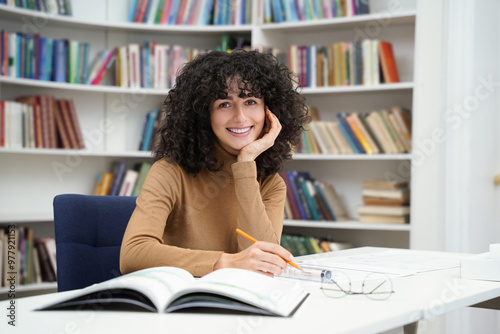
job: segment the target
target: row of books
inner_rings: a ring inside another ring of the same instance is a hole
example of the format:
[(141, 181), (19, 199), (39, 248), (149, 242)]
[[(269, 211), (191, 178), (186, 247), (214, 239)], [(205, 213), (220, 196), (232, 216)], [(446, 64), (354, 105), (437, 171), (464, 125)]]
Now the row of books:
[(47, 81), (74, 83), (83, 83), (88, 75), (88, 61), (90, 45), (88, 42), (79, 42), (74, 40), (58, 39), (54, 39), (41, 36), (39, 34), (31, 35), (19, 32), (9, 32), (5, 30), (0, 30), (0, 75), (16, 78), (23, 78)]
[(153, 24), (180, 25), (234, 25), (251, 24), (252, 20), (252, 0), (133, 0), (128, 19), (129, 22), (133, 22)]
[(288, 250), (295, 256), (299, 256), (313, 254), (317, 254), (327, 252), (335, 251), (343, 249), (351, 248), (353, 246), (348, 242), (344, 242), (332, 241), (324, 239), (320, 239), (312, 236), (292, 235), (286, 234), (282, 234), (281, 239), (281, 245)]
[[(90, 65), (90, 72), (87, 83), (94, 85), (100, 84), (109, 69), (113, 68), (114, 63), (115, 77), (115, 84), (120, 87), (166, 89), (174, 86), (178, 69), (185, 63), (195, 58), (198, 54), (207, 52), (207, 49), (201, 49), (176, 45), (160, 44), (153, 41), (147, 41), (142, 45), (133, 43), (126, 46), (118, 47), (113, 50), (106, 50), (99, 52)], [(222, 34), (221, 39), (221, 43), (216, 49), (222, 51), (230, 51), (234, 49), (243, 48), (248, 48), (250, 44), (248, 40), (240, 37), (236, 38), (232, 37), (228, 34)]]
[(410, 191), (408, 187), (408, 182), (404, 181), (384, 180), (365, 180), (363, 184), (362, 197), (363, 195), (363, 205), (358, 207), (359, 221), (373, 223), (409, 223), (410, 215)]
[[(55, 238), (35, 238), (31, 227), (9, 225), (5, 228), (0, 228), (0, 286), (9, 287), (13, 284), (16, 286), (21, 285), (56, 281), (57, 276), (56, 251)], [(10, 281), (11, 276), (15, 276), (15, 282)], [(15, 249), (12, 249), (12, 245), (15, 245)]]
[(365, 39), (345, 42), (339, 42), (324, 46), (316, 45), (289, 45), (286, 50), (277, 48), (261, 46), (257, 49), (276, 55), (278, 59), (285, 60), (286, 65), (298, 76), (300, 87), (318, 87), (364, 85), (378, 85), (382, 83), (396, 83), (400, 82), (399, 74), (392, 45), (389, 41)]
[(340, 221), (349, 219), (347, 211), (342, 200), (336, 191), (333, 185), (327, 183), (313, 178), (308, 172), (298, 171), (285, 171), (280, 173), (280, 175), (286, 183), (287, 189), (285, 208), (285, 219), (324, 221)]
[(130, 169), (125, 161), (114, 161), (110, 171), (102, 172), (97, 175), (92, 194), (106, 196), (106, 195), (119, 196), (138, 196), (142, 188), (145, 179), (152, 165), (150, 162), (143, 162), (137, 163)]
[(0, 101), (0, 147), (11, 148), (49, 148), (82, 149), (85, 147), (84, 141), (74, 104), (73, 99), (55, 99), (53, 96), (43, 95), (37, 96), (26, 96), (17, 98), (16, 101)]
[(339, 17), (347, 17), (356, 15), (369, 14), (370, 12), (369, 0), (301, 0), (297, 1), (291, 0), (264, 0), (264, 23), (279, 22), (293, 22), (307, 20), (325, 19)]
[(72, 5), (71, 0), (0, 0), (0, 4), (6, 5), (8, 6), (38, 11), (54, 15), (72, 15)]
[(308, 126), (308, 130), (302, 133), (299, 144), (295, 149), (297, 153), (353, 154), (394, 154), (411, 152), (411, 115), (407, 109), (396, 106), (388, 110), (382, 110), (365, 113), (360, 112), (342, 113), (337, 114), (337, 121), (322, 121), (315, 117)]

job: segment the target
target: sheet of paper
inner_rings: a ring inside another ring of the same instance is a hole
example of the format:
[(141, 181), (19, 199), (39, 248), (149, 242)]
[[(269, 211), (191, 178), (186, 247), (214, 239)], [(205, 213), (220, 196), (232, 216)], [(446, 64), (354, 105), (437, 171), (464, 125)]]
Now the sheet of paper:
[(445, 255), (430, 254), (425, 252), (402, 250), (387, 250), (387, 251), (339, 257), (326, 257), (315, 260), (304, 261), (304, 263), (332, 268), (345, 269), (368, 272), (377, 272), (392, 275), (410, 275), (422, 272), (459, 267), (461, 262), (458, 258)]

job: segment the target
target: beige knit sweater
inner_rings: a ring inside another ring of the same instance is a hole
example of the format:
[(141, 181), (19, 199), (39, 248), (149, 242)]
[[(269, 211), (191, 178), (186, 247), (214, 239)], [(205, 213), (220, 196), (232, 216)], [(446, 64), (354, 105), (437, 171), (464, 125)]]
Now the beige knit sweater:
[(137, 205), (128, 224), (122, 243), (120, 258), (120, 269), (123, 274), (146, 268), (158, 266), (173, 266), (185, 269), (195, 276), (202, 276), (212, 271), (222, 252), (235, 253), (248, 247), (252, 243), (235, 233), (237, 227), (259, 240), (279, 243), (282, 231), (286, 185), (278, 173), (258, 181), (255, 162), (236, 162), (236, 158), (216, 144), (216, 158), (224, 163), (222, 170), (218, 172), (202, 171), (194, 177), (176, 164), (161, 160), (153, 164), (137, 199)]

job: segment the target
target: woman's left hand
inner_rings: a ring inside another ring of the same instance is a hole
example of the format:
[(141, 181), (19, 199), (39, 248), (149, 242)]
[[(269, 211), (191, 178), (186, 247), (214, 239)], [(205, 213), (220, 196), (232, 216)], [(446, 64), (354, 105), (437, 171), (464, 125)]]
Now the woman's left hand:
[(274, 145), (275, 140), (278, 136), (282, 128), (278, 118), (266, 107), (266, 116), (267, 120), (264, 128), (262, 137), (258, 139), (246, 146), (241, 149), (237, 157), (237, 162), (248, 161), (253, 161), (263, 152)]

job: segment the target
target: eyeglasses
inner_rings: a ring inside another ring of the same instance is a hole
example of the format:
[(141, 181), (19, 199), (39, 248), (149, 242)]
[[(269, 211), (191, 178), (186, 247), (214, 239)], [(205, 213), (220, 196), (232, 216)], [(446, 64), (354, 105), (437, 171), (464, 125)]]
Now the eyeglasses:
[(327, 297), (336, 298), (340, 298), (349, 295), (364, 295), (371, 299), (378, 300), (384, 300), (390, 297), (394, 291), (393, 290), (393, 283), (389, 276), (379, 273), (371, 273), (363, 278), (360, 291), (352, 291), (352, 282), (348, 275), (340, 271), (331, 271), (329, 277), (324, 277), (321, 284), (321, 289)]

